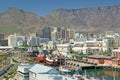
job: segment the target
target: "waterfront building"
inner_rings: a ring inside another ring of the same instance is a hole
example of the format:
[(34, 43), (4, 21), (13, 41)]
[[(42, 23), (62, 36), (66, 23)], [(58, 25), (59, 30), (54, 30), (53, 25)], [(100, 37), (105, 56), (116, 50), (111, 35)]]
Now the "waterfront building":
[(61, 75), (59, 72), (59, 71), (52, 67), (46, 66), (39, 64), (33, 64), (35, 65), (27, 64), (20, 64), (18, 67), (17, 72), (18, 76), (18, 80), (73, 80), (75, 79), (72, 79), (72, 76), (71, 78), (66, 76), (65, 75)]
[(116, 48), (118, 49), (113, 49), (112, 52), (112, 57), (119, 59), (120, 59), (120, 48)]
[(116, 49), (113, 49), (112, 52), (112, 57), (113, 57), (115, 58), (111, 61), (113, 61), (113, 65), (115, 66), (119, 66), (120, 64), (120, 48)]
[[(82, 52), (83, 54), (87, 54), (88, 53), (89, 54), (89, 53), (96, 53), (96, 54), (101, 54), (102, 53), (102, 51), (106, 51), (107, 50), (107, 46), (105, 41), (102, 41), (102, 39), (96, 39), (96, 38), (93, 38), (89, 40), (79, 41), (79, 42), (74, 42), (74, 46), (72, 47), (72, 50), (76, 51), (80, 53)], [(102, 44), (104, 44), (102, 45)], [(104, 45), (104, 46), (103, 46)]]
[(106, 31), (105, 37), (111, 37), (115, 34), (114, 33), (113, 31)]
[(106, 66), (117, 67), (120, 65), (120, 59), (116, 58), (112, 56), (98, 55), (91, 55), (93, 56), (88, 56), (87, 61), (93, 63), (97, 64), (98, 65)]
[(109, 56), (99, 55), (90, 55), (92, 56), (88, 56), (87, 61), (93, 63), (100, 64), (111, 65), (112, 63), (111, 59), (113, 58)]
[(18, 80), (29, 80), (29, 69), (34, 65), (24, 64), (20, 64), (18, 67), (17, 71), (18, 77), (19, 75)]
[(29, 69), (30, 73), (29, 71), (29, 80), (41, 80), (39, 79), (44, 80), (62, 80), (62, 78), (59, 73), (55, 68), (50, 67), (38, 64), (36, 64), (31, 68)]
[(115, 59), (117, 58), (113, 59), (112, 60), (112, 66), (115, 67), (119, 67), (120, 65), (120, 59)]

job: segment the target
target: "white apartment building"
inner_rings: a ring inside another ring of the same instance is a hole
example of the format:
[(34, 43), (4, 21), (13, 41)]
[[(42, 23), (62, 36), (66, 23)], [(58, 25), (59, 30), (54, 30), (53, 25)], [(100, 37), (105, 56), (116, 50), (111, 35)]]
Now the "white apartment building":
[(107, 51), (108, 47), (108, 43), (107, 39), (104, 39), (98, 40), (94, 38), (93, 39), (84, 41), (82, 42), (74, 42), (74, 46), (72, 48), (73, 51), (78, 51), (76, 52), (86, 54), (89, 53), (101, 53), (103, 51)]
[(13, 35), (9, 35), (8, 38), (8, 46), (10, 46), (14, 47), (22, 45), (24, 40), (25, 40), (25, 36), (18, 36), (15, 34)]
[(58, 52), (69, 52), (70, 46), (70, 44), (58, 44), (56, 45), (58, 50), (60, 51)]
[(51, 36), (51, 40), (54, 41), (58, 40), (60, 37), (60, 28), (54, 27), (52, 29)]

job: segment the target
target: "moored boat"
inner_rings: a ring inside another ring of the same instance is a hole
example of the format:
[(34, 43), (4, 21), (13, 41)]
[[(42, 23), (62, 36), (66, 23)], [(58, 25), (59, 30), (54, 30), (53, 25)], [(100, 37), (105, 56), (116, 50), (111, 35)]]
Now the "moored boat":
[(46, 57), (46, 55), (37, 55), (37, 61), (44, 61)]
[(60, 72), (67, 72), (65, 73), (70, 72), (71, 72), (70, 67), (68, 66), (60, 66), (59, 69)]
[(49, 65), (57, 65), (58, 64), (58, 60), (56, 59), (54, 59), (46, 57), (45, 61), (46, 59), (46, 64)]

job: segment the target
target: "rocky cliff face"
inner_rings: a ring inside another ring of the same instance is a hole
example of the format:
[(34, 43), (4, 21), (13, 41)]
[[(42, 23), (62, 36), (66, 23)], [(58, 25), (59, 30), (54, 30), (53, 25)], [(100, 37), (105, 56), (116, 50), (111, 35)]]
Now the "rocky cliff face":
[[(50, 15), (46, 16), (46, 19), (50, 25), (51, 24), (56, 25), (57, 22), (58, 26), (60, 25), (64, 25), (77, 28), (83, 30), (89, 29), (90, 30), (114, 30), (112, 29), (117, 30), (119, 28), (120, 24), (120, 5), (115, 5), (117, 6), (102, 7), (92, 8), (76, 9), (58, 9), (53, 11)], [(50, 22), (51, 17), (52, 19)], [(53, 23), (56, 22), (55, 24)]]
[(0, 13), (0, 32), (7, 32), (11, 33), (16, 32), (33, 32), (45, 26), (50, 26), (63, 27), (72, 27), (78, 30), (78, 31), (83, 30), (90, 30), (88, 31), (97, 30), (103, 30), (101, 31), (110, 30), (119, 31), (120, 21), (120, 5), (116, 5), (114, 6), (110, 6), (102, 7), (92, 8), (74, 9), (57, 9), (51, 12), (49, 15), (42, 17), (30, 12), (26, 12), (20, 9), (14, 8), (10, 8), (6, 11), (2, 13)]

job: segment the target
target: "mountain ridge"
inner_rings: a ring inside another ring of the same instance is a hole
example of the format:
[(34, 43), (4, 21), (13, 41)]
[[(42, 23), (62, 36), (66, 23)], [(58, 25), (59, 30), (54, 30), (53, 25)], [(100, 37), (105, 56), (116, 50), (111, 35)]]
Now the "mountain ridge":
[(40, 16), (36, 14), (31, 12), (27, 12), (21, 9), (16, 8), (12, 7), (7, 10), (4, 12), (0, 13), (0, 32), (3, 33), (7, 33), (7, 34), (16, 32), (21, 33), (28, 33), (35, 32), (43, 28), (44, 27), (48, 26), (63, 27), (70, 27), (76, 29), (78, 31), (93, 31), (98, 30), (105, 31), (107, 30), (120, 31), (119, 29), (120, 23), (120, 5), (115, 5), (113, 6), (109, 6), (99, 7), (89, 8), (71, 9), (66, 9), (62, 8), (54, 10), (49, 14), (45, 16)]

